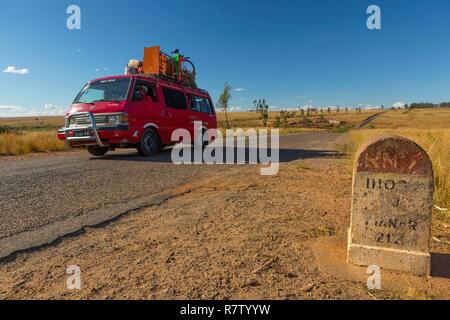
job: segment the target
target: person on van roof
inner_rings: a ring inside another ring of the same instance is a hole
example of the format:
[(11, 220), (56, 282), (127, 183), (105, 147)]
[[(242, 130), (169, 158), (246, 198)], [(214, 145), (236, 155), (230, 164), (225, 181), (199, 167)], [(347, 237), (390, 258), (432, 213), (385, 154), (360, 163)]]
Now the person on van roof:
[(180, 60), (182, 59), (182, 55), (180, 55), (180, 53), (179, 49), (176, 49), (170, 53), (172, 53), (172, 58), (174, 62), (175, 68), (175, 72), (177, 77), (179, 74), (179, 68)]
[(172, 53), (172, 57), (175, 61), (179, 61), (180, 53), (179, 49), (175, 49), (175, 50), (170, 53)]

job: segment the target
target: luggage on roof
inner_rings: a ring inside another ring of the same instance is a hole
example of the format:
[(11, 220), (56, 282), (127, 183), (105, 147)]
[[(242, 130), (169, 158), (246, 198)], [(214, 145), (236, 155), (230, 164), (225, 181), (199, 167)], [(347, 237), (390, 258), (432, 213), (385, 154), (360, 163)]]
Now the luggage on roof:
[(127, 66), (125, 73), (127, 75), (134, 74), (138, 74), (142, 72), (142, 68), (143, 62), (138, 60), (130, 60)]
[(150, 75), (158, 76), (182, 82), (186, 85), (193, 87), (197, 87), (195, 77), (196, 79), (196, 73), (194, 64), (189, 59), (177, 53), (176, 56), (172, 57), (161, 51), (160, 46), (156, 46), (152, 47), (146, 47), (144, 50), (144, 57), (142, 67), (142, 73)]

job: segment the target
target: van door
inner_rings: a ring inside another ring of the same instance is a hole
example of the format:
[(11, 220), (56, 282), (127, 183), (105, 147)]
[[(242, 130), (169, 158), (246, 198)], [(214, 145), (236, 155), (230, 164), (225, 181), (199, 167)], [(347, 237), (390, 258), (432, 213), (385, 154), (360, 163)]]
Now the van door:
[(190, 97), (190, 118), (196, 121), (201, 121), (203, 125), (207, 128), (215, 128), (215, 116), (210, 102), (208, 98), (199, 95), (191, 94)]
[(131, 101), (128, 106), (130, 126), (130, 131), (133, 137), (138, 140), (146, 126), (150, 126), (156, 127), (163, 143), (167, 143), (168, 130), (167, 129), (167, 122), (164, 105), (158, 97), (155, 83), (149, 81), (145, 81), (140, 79), (136, 79), (132, 94)]
[(163, 86), (162, 85), (162, 89), (165, 101), (165, 105), (167, 109), (167, 125), (171, 135), (177, 129), (187, 129), (191, 134), (191, 141), (192, 139), (193, 130), (190, 130), (190, 123), (188, 115), (188, 110), (185, 95), (183, 91), (176, 89)]
[(201, 96), (194, 93), (189, 95), (190, 107), (189, 113), (191, 121), (201, 122), (203, 127), (207, 129), (215, 129), (217, 124), (216, 123), (216, 118), (209, 98)]

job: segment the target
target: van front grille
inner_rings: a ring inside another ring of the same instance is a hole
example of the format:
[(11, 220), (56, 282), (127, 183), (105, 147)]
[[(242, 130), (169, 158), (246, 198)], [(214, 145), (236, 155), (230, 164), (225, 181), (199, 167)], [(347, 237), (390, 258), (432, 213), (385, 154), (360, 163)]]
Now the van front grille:
[[(83, 127), (90, 126), (92, 125), (89, 116), (86, 114), (83, 114), (79, 115), (75, 115), (71, 117), (69, 123), (69, 127)], [(94, 115), (94, 116), (97, 126), (107, 125), (108, 123), (108, 116), (106, 115)]]

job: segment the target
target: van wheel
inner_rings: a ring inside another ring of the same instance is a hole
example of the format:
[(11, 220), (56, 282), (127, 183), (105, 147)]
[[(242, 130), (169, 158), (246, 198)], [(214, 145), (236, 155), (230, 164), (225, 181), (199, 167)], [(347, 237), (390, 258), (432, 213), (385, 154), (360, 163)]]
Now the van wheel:
[(96, 156), (103, 156), (108, 152), (109, 148), (102, 147), (96, 146), (89, 146), (88, 145), (87, 150), (91, 155)]
[(147, 156), (151, 156), (155, 154), (156, 154), (160, 147), (160, 144), (158, 136), (156, 132), (152, 129), (146, 129), (143, 133), (140, 142), (137, 147), (138, 151), (141, 155)]

